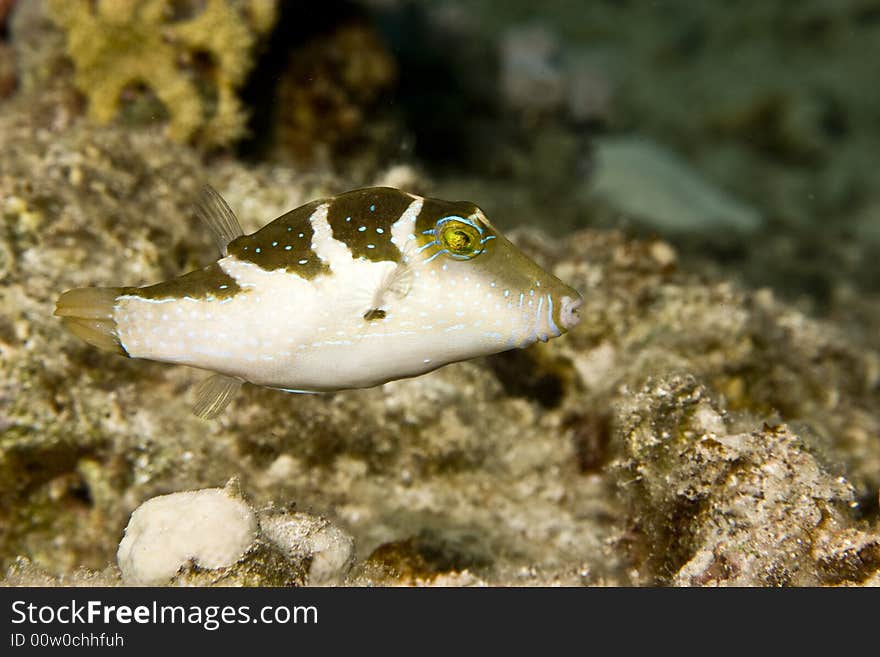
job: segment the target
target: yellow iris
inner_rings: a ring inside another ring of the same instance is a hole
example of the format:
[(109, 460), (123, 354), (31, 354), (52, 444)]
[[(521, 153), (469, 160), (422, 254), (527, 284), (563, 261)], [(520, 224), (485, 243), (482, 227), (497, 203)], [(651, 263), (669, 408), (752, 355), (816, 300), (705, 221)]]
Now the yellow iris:
[(466, 258), (471, 258), (478, 254), (482, 251), (481, 238), (479, 231), (471, 225), (455, 221), (449, 221), (442, 228), (439, 236), (440, 244), (452, 254), (459, 257)]

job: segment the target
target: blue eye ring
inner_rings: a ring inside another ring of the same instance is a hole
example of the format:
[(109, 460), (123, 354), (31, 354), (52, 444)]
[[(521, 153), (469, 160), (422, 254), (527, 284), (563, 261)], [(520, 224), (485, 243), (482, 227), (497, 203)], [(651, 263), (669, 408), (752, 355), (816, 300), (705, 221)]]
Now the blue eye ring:
[(434, 229), (435, 239), (443, 252), (450, 258), (458, 260), (469, 260), (484, 252), (483, 245), (486, 241), (483, 237), (485, 231), (483, 227), (471, 219), (455, 215), (450, 215), (442, 218), (437, 221)]

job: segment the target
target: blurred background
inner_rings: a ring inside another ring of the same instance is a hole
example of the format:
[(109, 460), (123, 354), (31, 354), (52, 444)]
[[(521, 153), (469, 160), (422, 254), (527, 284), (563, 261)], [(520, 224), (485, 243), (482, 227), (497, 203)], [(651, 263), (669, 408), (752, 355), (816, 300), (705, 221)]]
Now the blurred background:
[(869, 0), (815, 0), (796, 3), (764, 0), (691, 1), (565, 0), (325, 0), (318, 2), (179, 0), (1, 0), (0, 98), (35, 89), (64, 103), (66, 121), (85, 113), (100, 121), (165, 125), (174, 139), (196, 145), (206, 156), (287, 163), (304, 171), (329, 170), (366, 185), (390, 163), (413, 167), (431, 195), (475, 200), (501, 227), (530, 226), (559, 236), (584, 227), (615, 227), (639, 235), (657, 235), (674, 244), (682, 259), (776, 293), (817, 315), (848, 314), (848, 319), (872, 323), (880, 250), (880, 197), (876, 161), (880, 136), (880, 2)]

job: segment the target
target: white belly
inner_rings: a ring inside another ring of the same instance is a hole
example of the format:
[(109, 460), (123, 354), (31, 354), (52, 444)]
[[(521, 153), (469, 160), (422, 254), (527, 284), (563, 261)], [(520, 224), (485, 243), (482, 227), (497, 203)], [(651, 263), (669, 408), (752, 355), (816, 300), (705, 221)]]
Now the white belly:
[[(433, 303), (419, 304), (418, 282), (404, 304), (391, 305), (384, 320), (366, 321), (363, 315), (370, 309), (374, 292), (395, 265), (389, 262), (352, 261), (348, 267), (338, 267), (332, 276), (318, 277), (310, 281), (279, 271), (269, 273), (250, 263), (227, 257), (219, 264), (245, 291), (225, 300), (190, 299), (148, 300), (133, 295), (118, 298), (115, 315), (121, 343), (131, 357), (188, 365), (235, 376), (260, 385), (295, 390), (322, 391), (373, 386), (394, 379), (418, 375), (454, 361), (474, 355), (474, 344), (459, 345), (454, 338), (463, 326), (457, 317), (443, 319), (433, 316)], [(498, 350), (496, 339), (486, 337), (486, 353)]]

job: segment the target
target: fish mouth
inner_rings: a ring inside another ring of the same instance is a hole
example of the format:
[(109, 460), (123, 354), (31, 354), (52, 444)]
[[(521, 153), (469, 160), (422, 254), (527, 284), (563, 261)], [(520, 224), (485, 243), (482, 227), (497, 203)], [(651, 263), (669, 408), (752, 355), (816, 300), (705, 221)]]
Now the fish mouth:
[(579, 296), (575, 298), (564, 296), (561, 300), (561, 304), (559, 318), (561, 326), (566, 330), (570, 330), (580, 322), (579, 308), (583, 305), (583, 299)]
[(528, 322), (524, 333), (517, 337), (516, 333), (512, 334), (509, 345), (521, 348), (527, 346), (537, 341), (546, 342), (552, 338), (558, 337), (568, 330), (577, 325), (580, 320), (578, 310), (584, 301), (575, 291), (576, 297), (565, 296), (559, 300), (558, 323), (554, 320), (555, 315), (554, 310), (556, 305), (551, 294), (540, 296), (530, 300), (530, 305), (535, 304), (534, 315)]

